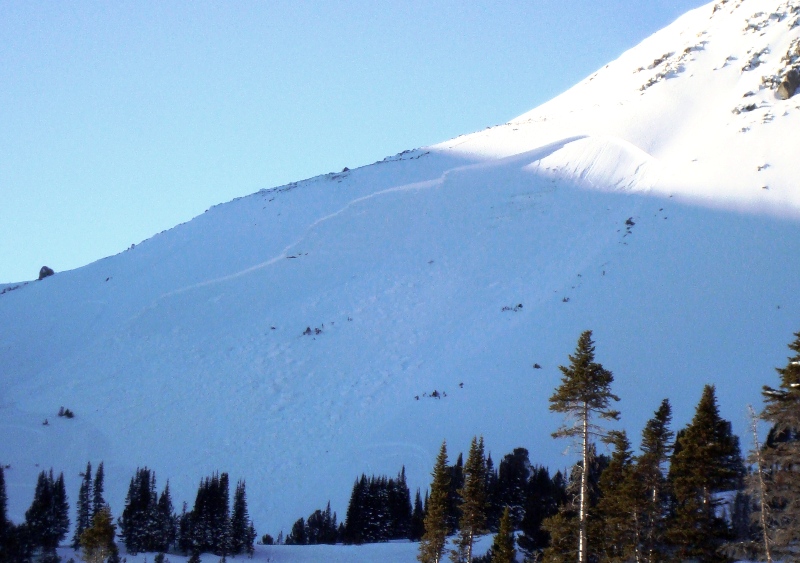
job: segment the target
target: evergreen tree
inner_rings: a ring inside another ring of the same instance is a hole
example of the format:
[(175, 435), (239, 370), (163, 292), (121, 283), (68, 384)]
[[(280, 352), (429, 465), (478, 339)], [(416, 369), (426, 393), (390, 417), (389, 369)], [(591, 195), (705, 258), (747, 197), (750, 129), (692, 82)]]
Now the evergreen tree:
[(448, 531), (447, 513), (448, 507), (448, 493), (450, 489), (451, 472), (447, 465), (447, 457), (446, 442), (443, 442), (436, 460), (432, 475), (433, 480), (430, 489), (430, 496), (426, 507), (425, 532), (420, 542), (418, 560), (422, 563), (439, 563), (442, 559)]
[(177, 541), (178, 549), (185, 554), (192, 552), (192, 517), (191, 513), (187, 511), (187, 503), (184, 501), (182, 508), (182, 512), (177, 521), (178, 525), (177, 532)]
[(0, 561), (5, 561), (17, 563), (31, 563), (34, 547), (28, 527), (25, 523), (17, 526), (10, 523), (3, 540), (0, 543)]
[(338, 533), (336, 519), (336, 514), (331, 512), (329, 501), (325, 510), (317, 510), (308, 517), (305, 524), (305, 532), (306, 544), (310, 545), (325, 544), (332, 545), (336, 543)]
[(620, 412), (610, 409), (610, 401), (619, 401), (618, 397), (611, 393), (610, 387), (614, 376), (600, 364), (594, 361), (595, 348), (591, 331), (586, 331), (580, 335), (575, 354), (569, 356), (570, 366), (558, 366), (563, 375), (561, 383), (550, 399), (550, 411), (563, 413), (574, 420), (574, 424), (563, 426), (552, 435), (557, 438), (564, 437), (577, 438), (580, 443), (582, 458), (582, 469), (578, 514), (578, 563), (586, 563), (588, 551), (588, 533), (589, 486), (587, 470), (592, 437), (603, 437), (606, 433), (598, 426), (592, 422), (594, 416), (617, 421)]
[(410, 533), (412, 516), (412, 508), (410, 496), (405, 473), (404, 465), (395, 480), (389, 479), (387, 486), (388, 487), (387, 494), (388, 510), (390, 521), (390, 527), (389, 539), (404, 539), (408, 537)]
[(95, 514), (103, 508), (106, 504), (104, 497), (104, 469), (103, 462), (100, 462), (97, 469), (92, 490), (93, 490), (92, 497), (92, 515)]
[[(331, 545), (336, 545), (338, 538), (338, 529), (336, 512), (331, 512), (330, 501), (328, 501), (324, 514), (323, 527), (322, 525), (323, 532), (320, 536), (320, 543)], [(252, 529), (252, 521), (250, 526)]]
[(543, 560), (549, 563), (574, 563), (577, 557), (578, 531), (577, 510), (572, 502), (563, 506), (559, 512), (543, 521), (542, 526), (550, 538), (550, 542), (543, 552)]
[(410, 497), (405, 475), (404, 467), (395, 479), (390, 479), (384, 476), (367, 478), (364, 474), (354, 484), (347, 512), (342, 541), (349, 544), (356, 544), (408, 538), (410, 533), (412, 516)]
[(652, 418), (647, 423), (643, 431), (641, 446), (642, 454), (636, 458), (634, 470), (634, 484), (638, 489), (636, 497), (635, 516), (639, 522), (638, 555), (644, 563), (655, 563), (663, 559), (666, 541), (665, 536), (668, 508), (666, 484), (664, 469), (672, 450), (672, 439), (674, 435), (670, 428), (671, 418), (671, 406), (668, 400), (664, 399)]
[(668, 477), (674, 497), (674, 508), (667, 533), (679, 556), (684, 558), (697, 557), (709, 562), (726, 561), (718, 550), (729, 537), (728, 525), (717, 513), (718, 502), (713, 493), (740, 488), (744, 472), (738, 438), (731, 433), (731, 424), (720, 417), (713, 386), (706, 385), (692, 421), (688, 427), (679, 435), (676, 452), (673, 456)]
[[(565, 486), (563, 477), (558, 472), (554, 479), (554, 483), (560, 483), (555, 489), (560, 496), (559, 509), (557, 513), (543, 521), (542, 527), (550, 538), (549, 546), (543, 551), (544, 560), (550, 562), (567, 562), (574, 563), (577, 558), (579, 533), (579, 511), (583, 476), (587, 475), (587, 511), (591, 523), (596, 520), (596, 510), (594, 510), (600, 499), (599, 480), (610, 462), (607, 456), (597, 454), (595, 445), (591, 443), (587, 457), (589, 462), (588, 472), (583, 471), (583, 461), (576, 463), (572, 468)], [(597, 558), (597, 548), (587, 554), (588, 558)]]
[(456, 544), (457, 549), (451, 552), (451, 558), (454, 563), (472, 563), (473, 554), (472, 554), (475, 537), (485, 532), (487, 502), (486, 495), (486, 470), (483, 437), (479, 440), (473, 437), (464, 471), (464, 486), (457, 492), (463, 500), (461, 506), (461, 517), (459, 521), (460, 534)]
[(633, 474), (633, 458), (628, 439), (624, 431), (610, 433), (614, 450), (608, 465), (600, 477), (599, 486), (601, 495), (596, 508), (595, 527), (600, 561), (618, 563), (641, 558), (637, 551), (640, 532), (636, 509), (638, 492)]
[(0, 558), (1, 560), (4, 553), (4, 548), (8, 537), (11, 532), (12, 525), (7, 516), (7, 501), (8, 503), (4, 474), (4, 469), (0, 464)]
[[(243, 553), (250, 554), (253, 550), (253, 544), (255, 537), (251, 537), (252, 524), (247, 507), (245, 482), (241, 479), (237, 484), (234, 496), (233, 510), (231, 518), (231, 553), (235, 555)], [(331, 508), (328, 503), (328, 510)]]
[(781, 378), (779, 388), (764, 386), (763, 391), (765, 406), (761, 418), (772, 425), (761, 455), (764, 467), (763, 474), (766, 504), (768, 509), (765, 515), (772, 550), (775, 555), (790, 558), (795, 556), (800, 545), (800, 456), (800, 332), (796, 332), (794, 341), (787, 346), (795, 353), (788, 358), (787, 365), (776, 370)]
[(216, 508), (214, 516), (214, 529), (218, 540), (215, 546), (214, 553), (224, 557), (230, 553), (230, 546), (231, 542), (230, 531), (230, 514), (229, 477), (227, 473), (222, 473), (219, 478), (219, 491), (216, 497)]
[(27, 532), (32, 546), (40, 548), (47, 559), (55, 558), (56, 549), (61, 541), (65, 538), (69, 528), (68, 505), (64, 482), (63, 473), (59, 475), (58, 479), (54, 479), (52, 469), (47, 473), (43, 471), (39, 474), (32, 504), (25, 515)]
[(515, 528), (520, 525), (525, 515), (527, 490), (531, 472), (531, 467), (528, 450), (524, 448), (515, 448), (513, 452), (504, 456), (500, 463), (498, 478), (496, 484), (496, 496), (499, 508), (509, 507), (513, 525)]
[(491, 548), (492, 558), (492, 563), (514, 563), (516, 560), (516, 551), (514, 547), (514, 530), (511, 515), (508, 507), (506, 507), (501, 518), (499, 530), (495, 536), (493, 544)]
[(448, 506), (447, 511), (448, 533), (452, 533), (458, 529), (462, 499), (459, 492), (463, 486), (464, 481), (463, 462), (463, 457), (460, 452), (455, 463), (450, 469), (450, 484), (448, 492)]
[(257, 534), (252, 519), (249, 524), (247, 532), (246, 541), (245, 551), (249, 558), (252, 558), (254, 553), (254, 544)]
[(411, 525), (409, 535), (409, 539), (412, 541), (418, 541), (424, 533), (424, 522), (425, 514), (419, 488), (418, 488), (416, 492), (412, 515)]
[(108, 506), (104, 506), (94, 513), (91, 527), (86, 528), (81, 535), (79, 543), (83, 553), (84, 560), (88, 563), (104, 563), (109, 556), (116, 551), (116, 545), (114, 541), (116, 529)]
[(357, 479), (354, 483), (346, 515), (344, 534), (344, 542), (348, 544), (361, 544), (364, 540), (363, 535), (364, 525), (363, 510), (366, 504), (366, 497), (368, 490), (368, 485), (366, 475), (362, 474), (360, 479)]
[(84, 531), (91, 526), (93, 513), (91, 507), (90, 500), (92, 488), (91, 463), (87, 461), (87, 467), (84, 473), (79, 492), (77, 503), (76, 528), (72, 543), (73, 550), (80, 548), (80, 538)]
[(388, 480), (384, 476), (369, 479), (366, 498), (367, 500), (364, 510), (364, 540), (369, 543), (383, 541), (390, 537), (391, 516), (389, 512), (388, 493)]
[(164, 489), (159, 497), (157, 505), (155, 550), (161, 552), (166, 552), (177, 542), (178, 525), (177, 518), (174, 511), (168, 480)]
[(487, 508), (487, 528), (491, 531), (496, 531), (499, 527), (499, 521), (501, 517), (502, 509), (500, 504), (497, 483), (499, 477), (492, 458), (491, 453), (488, 453), (486, 461), (486, 474)]
[(135, 555), (140, 552), (158, 551), (160, 545), (158, 501), (155, 485), (155, 473), (146, 467), (136, 469), (135, 476), (131, 479), (122, 514), (119, 520), (120, 536), (123, 540), (128, 552)]
[(7, 516), (7, 498), (4, 473), (4, 468), (0, 464), (0, 561), (27, 563), (31, 557), (33, 547), (31, 544), (27, 528), (24, 524), (19, 526), (14, 526)]
[[(186, 524), (182, 524), (181, 534), (185, 534), (189, 537), (181, 540), (188, 545), (186, 552), (197, 553), (210, 552), (223, 557), (231, 553), (230, 515), (229, 502), (229, 479), (227, 473), (215, 473), (212, 477), (203, 479), (199, 486), (193, 510), (186, 518)], [(184, 526), (188, 527), (187, 531), (182, 530)]]
[(306, 527), (304, 518), (299, 518), (293, 525), (290, 534), (287, 536), (285, 541), (286, 545), (307, 545), (306, 532)]
[(518, 546), (531, 560), (549, 544), (549, 534), (541, 527), (545, 519), (556, 514), (559, 508), (565, 501), (566, 494), (564, 480), (560, 472), (551, 478), (548, 469), (540, 465), (531, 469), (531, 476), (528, 483), (524, 516), (520, 526), (521, 534), (518, 539)]

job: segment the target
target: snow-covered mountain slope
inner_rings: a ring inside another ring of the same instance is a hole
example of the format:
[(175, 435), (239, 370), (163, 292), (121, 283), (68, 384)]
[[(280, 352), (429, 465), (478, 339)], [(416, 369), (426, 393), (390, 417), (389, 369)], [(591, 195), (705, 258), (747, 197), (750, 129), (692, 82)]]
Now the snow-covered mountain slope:
[[(557, 468), (575, 462), (549, 435), (561, 421), (547, 411), (549, 397), (582, 329), (594, 329), (598, 360), (615, 373), (623, 425), (635, 437), (664, 396), (674, 401), (676, 427), (688, 422), (704, 383), (717, 383), (723, 413), (743, 432), (745, 404), (758, 401), (761, 384), (775, 382), (772, 367), (783, 364), (792, 332), (799, 330), (800, 194), (796, 145), (800, 97), (777, 100), (774, 88), (797, 58), (781, 59), (799, 44), (798, 2), (731, 0), (692, 11), (563, 95), (509, 123), (352, 170), (260, 192), (220, 206), (113, 257), (13, 289), (5, 285), (0, 304), (0, 463), (5, 463), (11, 518), (20, 522), (41, 468), (63, 469), (73, 501), (85, 463), (105, 461), (108, 500), (119, 515), (129, 480), (138, 465), (155, 469), (161, 487), (169, 477), (174, 498), (192, 503), (199, 479), (218, 469), (247, 480), (249, 504), (259, 533), (276, 533), (329, 500), (342, 518), (353, 480), (361, 472), (395, 474), (405, 463), (411, 486), (426, 486), (438, 446), (445, 437), (453, 451), (465, 451), (473, 434), (483, 434), (496, 459), (518, 445), (529, 448), (533, 460)], [(55, 416), (61, 405), (77, 413), (71, 421)]]
[[(791, 69), (800, 69), (800, 3), (790, 0), (728, 0), (709, 4), (688, 13), (562, 95), (504, 125), (442, 143), (438, 148), (464, 154), (494, 157), (509, 155), (576, 136), (593, 138), (587, 149), (569, 146), (565, 153), (552, 155), (563, 166), (582, 156), (590, 163), (599, 146), (626, 142), (643, 152), (638, 158), (650, 171), (647, 184), (658, 194), (672, 194), (711, 205), (752, 211), (756, 209), (796, 215), (800, 206), (800, 192), (796, 187), (798, 148), (794, 141), (800, 124), (800, 98), (778, 99), (776, 90)], [(587, 166), (571, 171), (580, 174)]]

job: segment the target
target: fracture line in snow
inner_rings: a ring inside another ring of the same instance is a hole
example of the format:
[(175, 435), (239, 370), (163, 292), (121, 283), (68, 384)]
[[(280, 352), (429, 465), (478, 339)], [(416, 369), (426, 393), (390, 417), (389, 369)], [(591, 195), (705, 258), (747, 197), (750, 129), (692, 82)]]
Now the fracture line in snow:
[(164, 299), (196, 289), (232, 280), (262, 269), (283, 260), (289, 255), (289, 251), (301, 243), (306, 237), (309, 232), (319, 225), (343, 213), (353, 206), (366, 200), (389, 193), (433, 188), (442, 184), (448, 172), (447, 170), (439, 179), (431, 180), (393, 187), (351, 200), (342, 208), (330, 214), (320, 218), (307, 227), (305, 233), (299, 238), (285, 247), (280, 254), (270, 259), (237, 272), (174, 290), (160, 296), (158, 300)]
[(505, 164), (541, 159), (575, 140), (582, 139), (586, 135), (580, 135), (563, 139), (535, 149), (503, 158), (459, 166), (444, 171), (439, 178), (397, 186), (378, 191), (352, 200), (338, 210), (316, 220), (308, 226), (302, 236), (285, 247), (280, 254), (268, 260), (228, 275), (204, 281), (168, 292), (159, 297), (157, 301), (175, 296), (193, 290), (225, 282), (245, 276), (274, 264), (283, 260), (288, 256), (291, 249), (297, 246), (306, 238), (307, 234), (319, 225), (340, 215), (359, 203), (381, 196), (393, 193), (436, 188), (442, 186), (450, 174), (483, 168), (490, 168)]

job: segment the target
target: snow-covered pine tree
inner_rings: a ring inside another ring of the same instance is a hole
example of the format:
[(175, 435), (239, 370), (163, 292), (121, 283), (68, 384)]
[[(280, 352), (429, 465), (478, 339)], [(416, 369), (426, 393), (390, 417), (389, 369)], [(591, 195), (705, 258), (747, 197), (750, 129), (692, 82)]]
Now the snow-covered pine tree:
[(496, 486), (496, 495), (500, 514), (504, 507), (508, 507), (511, 515), (513, 526), (518, 527), (524, 518), (528, 484), (531, 472), (531, 467), (528, 450), (524, 448), (516, 448), (510, 453), (505, 455), (500, 462)]
[(223, 472), (219, 477), (219, 488), (216, 497), (216, 508), (214, 518), (214, 531), (217, 541), (213, 553), (224, 556), (231, 552), (230, 546), (231, 542), (230, 527), (230, 509), (229, 478), (228, 474)]
[(80, 538), (84, 531), (91, 525), (93, 513), (90, 499), (92, 494), (92, 472), (91, 463), (87, 461), (87, 466), (82, 479), (76, 504), (76, 522), (75, 531), (72, 542), (73, 549), (78, 549), (80, 546)]
[(448, 531), (448, 495), (450, 488), (451, 471), (447, 464), (447, 455), (446, 442), (443, 442), (436, 460), (432, 475), (433, 480), (430, 489), (430, 495), (426, 507), (425, 532), (420, 541), (418, 559), (421, 563), (439, 563), (442, 559)]
[(558, 366), (563, 375), (561, 383), (550, 399), (550, 411), (563, 413), (573, 421), (563, 426), (552, 435), (556, 438), (566, 437), (578, 439), (582, 458), (578, 514), (578, 563), (586, 563), (588, 554), (588, 528), (589, 490), (588, 473), (590, 446), (593, 437), (603, 438), (607, 434), (604, 429), (593, 422), (594, 417), (611, 420), (617, 420), (620, 412), (610, 409), (610, 401), (619, 401), (618, 397), (611, 393), (612, 373), (594, 361), (595, 348), (591, 331), (585, 331), (580, 335), (575, 353), (569, 356), (570, 366)]
[(706, 385), (692, 421), (678, 437), (668, 476), (668, 480), (674, 499), (673, 513), (668, 523), (667, 536), (681, 558), (698, 557), (710, 563), (728, 560), (717, 551), (730, 536), (727, 522), (717, 514), (718, 501), (714, 493), (740, 488), (744, 473), (738, 438), (731, 433), (731, 423), (720, 416), (714, 386)]
[(120, 534), (129, 553), (134, 554), (141, 552), (157, 551), (159, 546), (158, 507), (158, 499), (155, 486), (155, 473), (146, 467), (136, 469), (135, 476), (131, 479), (122, 514), (119, 520)]
[(180, 520), (180, 538), (179, 542), (184, 552), (193, 554), (197, 553), (210, 552), (223, 557), (231, 553), (231, 539), (229, 496), (228, 484), (229, 480), (227, 473), (216, 473), (209, 477), (204, 478), (200, 483), (196, 497), (193, 510), (189, 513), (184, 512)]
[(251, 540), (249, 531), (252, 527), (247, 506), (245, 481), (241, 480), (237, 482), (234, 496), (232, 516), (230, 521), (231, 533), (230, 531), (231, 543), (231, 554), (236, 555), (244, 553), (250, 553), (253, 548), (253, 537)]
[[(348, 544), (356, 544), (408, 538), (411, 525), (412, 511), (409, 492), (405, 476), (405, 469), (402, 468), (396, 479), (383, 476), (372, 476), (368, 478), (364, 474), (354, 482), (343, 528), (342, 541)], [(330, 540), (321, 543), (331, 543), (334, 538)]]
[(384, 476), (372, 477), (369, 482), (369, 488), (367, 509), (368, 513), (366, 528), (366, 536), (368, 542), (378, 542), (390, 538), (391, 519), (388, 501), (388, 478)]
[(796, 332), (794, 341), (788, 346), (795, 353), (788, 358), (786, 367), (776, 369), (781, 379), (778, 389), (764, 385), (763, 392), (765, 407), (760, 417), (772, 425), (765, 445), (762, 450), (766, 496), (769, 509), (767, 522), (774, 555), (791, 559), (800, 547), (800, 462), (800, 332)]
[(157, 516), (155, 545), (156, 551), (163, 552), (167, 552), (176, 543), (177, 537), (177, 518), (174, 511), (169, 485), (169, 481), (167, 481), (164, 489), (159, 497), (157, 505)]
[[(254, 553), (254, 544), (257, 534), (253, 523), (251, 519), (248, 527), (246, 539), (245, 544), (245, 552), (251, 559)], [(335, 513), (334, 515), (334, 525), (335, 523)]]
[(59, 544), (66, 536), (69, 528), (68, 505), (64, 482), (63, 473), (59, 475), (58, 479), (54, 479), (52, 468), (49, 473), (42, 471), (39, 475), (32, 503), (25, 515), (25, 523), (32, 547), (41, 549), (45, 559), (57, 559), (55, 551)]
[(473, 555), (473, 546), (476, 536), (485, 532), (487, 504), (486, 493), (486, 467), (483, 438), (473, 437), (463, 473), (464, 477), (463, 487), (457, 492), (463, 500), (460, 507), (461, 515), (459, 522), (459, 536), (456, 542), (456, 549), (451, 552), (451, 560), (455, 563), (472, 563)]

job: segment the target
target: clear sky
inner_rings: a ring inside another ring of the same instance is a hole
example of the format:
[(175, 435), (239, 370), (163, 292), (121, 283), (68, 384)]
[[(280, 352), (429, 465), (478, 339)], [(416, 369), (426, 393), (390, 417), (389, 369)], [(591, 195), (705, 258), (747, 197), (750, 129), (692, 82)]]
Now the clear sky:
[(75, 268), (116, 252), (203, 212), (208, 207), (258, 190), (333, 171), (365, 165), (397, 152), (430, 144), (506, 121), (552, 98), (703, 1), (689, 0), (462, 1), (377, 1), (149, 2), (37, 2), (4, 0), (0, 8), (0, 283), (34, 279), (43, 264), (60, 271)]

